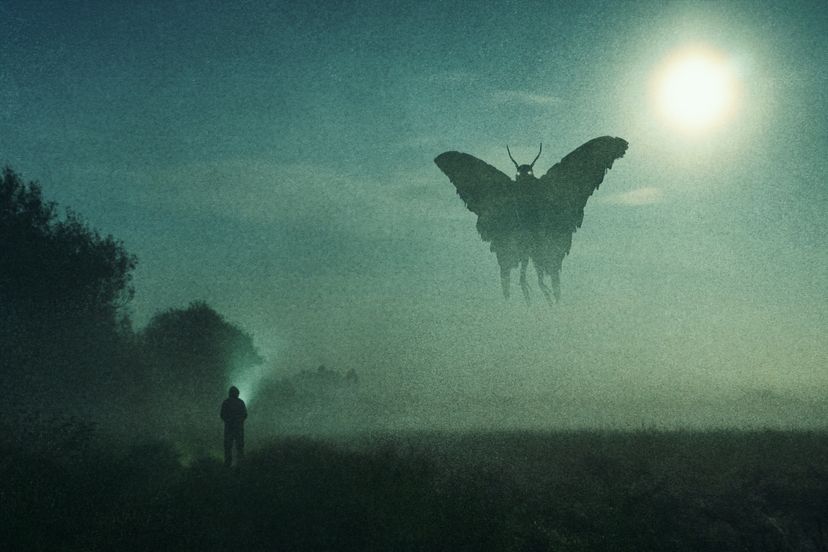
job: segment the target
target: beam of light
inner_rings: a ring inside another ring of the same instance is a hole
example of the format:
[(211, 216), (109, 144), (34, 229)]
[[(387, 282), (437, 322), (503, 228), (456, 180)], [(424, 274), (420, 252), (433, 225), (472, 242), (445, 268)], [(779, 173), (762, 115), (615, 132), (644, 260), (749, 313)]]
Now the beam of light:
[(656, 93), (658, 105), (661, 112), (667, 119), (682, 128), (690, 130), (705, 129), (723, 121), (733, 106), (735, 94), (735, 84), (732, 71), (722, 57), (714, 53), (700, 49), (682, 52), (670, 59), (657, 78)]
[(267, 379), (271, 369), (264, 363), (258, 365), (241, 368), (237, 367), (230, 371), (227, 387), (234, 385), (240, 390), (240, 397), (248, 406), (252, 403), (261, 387), (261, 384)]

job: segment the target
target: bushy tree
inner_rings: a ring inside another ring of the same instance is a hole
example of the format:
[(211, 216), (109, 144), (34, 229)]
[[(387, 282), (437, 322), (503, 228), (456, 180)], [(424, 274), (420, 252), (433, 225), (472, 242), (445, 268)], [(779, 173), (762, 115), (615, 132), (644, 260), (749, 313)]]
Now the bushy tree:
[(69, 210), (63, 218), (58, 216), (55, 203), (43, 199), (40, 186), (36, 182), (25, 183), (11, 168), (5, 168), (0, 183), (0, 237), (0, 299), (6, 311), (21, 319), (61, 316), (92, 317), (105, 322), (116, 323), (120, 309), (132, 298), (131, 273), (136, 263), (135, 257), (127, 253), (122, 244), (111, 236), (103, 237), (84, 223), (76, 213)]
[(218, 389), (222, 394), (229, 373), (234, 370), (243, 369), (260, 364), (262, 360), (250, 336), (244, 331), (227, 321), (205, 302), (194, 302), (184, 309), (170, 309), (153, 317), (140, 336), (147, 359), (153, 364), (153, 382), (172, 388), (179, 393), (201, 396), (214, 394)]
[(224, 318), (205, 302), (194, 302), (185, 308), (173, 308), (155, 315), (138, 336), (143, 361), (146, 365), (143, 389), (144, 409), (150, 416), (141, 422), (156, 435), (188, 447), (209, 449), (220, 442), (215, 432), (220, 431), (219, 408), (227, 393), (228, 376), (233, 372), (260, 364), (262, 360), (250, 336)]
[(56, 392), (66, 395), (89, 386), (112, 386), (117, 378), (120, 348), (119, 341), (128, 323), (122, 307), (132, 298), (131, 275), (137, 260), (112, 236), (102, 236), (72, 211), (60, 216), (55, 203), (44, 199), (39, 185), (34, 182), (27, 183), (10, 168), (5, 168), (0, 179), (0, 348), (4, 353), (0, 363), (0, 382), (21, 389), (30, 397), (39, 391), (41, 402), (54, 402)]

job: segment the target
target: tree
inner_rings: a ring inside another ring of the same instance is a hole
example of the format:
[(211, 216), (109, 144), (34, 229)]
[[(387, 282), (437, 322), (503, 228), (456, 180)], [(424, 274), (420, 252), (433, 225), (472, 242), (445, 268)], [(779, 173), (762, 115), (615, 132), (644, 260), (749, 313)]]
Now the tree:
[[(26, 183), (9, 167), (3, 170), (0, 182), (0, 347), (4, 352), (0, 365), (0, 379), (5, 384), (23, 384), (29, 394), (39, 391), (46, 394), (60, 392), (65, 395), (80, 388), (112, 382), (116, 372), (120, 338), (128, 321), (123, 308), (132, 297), (131, 274), (137, 260), (112, 236), (103, 237), (71, 210), (60, 218), (55, 202), (43, 200), (41, 188), (36, 182)], [(44, 396), (43, 401), (52, 401), (54, 396)]]
[(250, 336), (242, 330), (228, 322), (205, 302), (194, 302), (184, 309), (170, 309), (155, 316), (141, 333), (140, 339), (149, 362), (153, 365), (151, 370), (153, 382), (171, 390), (180, 396), (202, 398), (211, 397), (218, 391), (223, 394), (229, 372), (258, 365), (263, 361)]
[(0, 299), (6, 310), (19, 319), (61, 316), (91, 317), (114, 324), (118, 321), (119, 310), (132, 298), (131, 274), (136, 264), (135, 257), (127, 253), (122, 244), (111, 236), (102, 237), (98, 232), (88, 227), (76, 213), (68, 210), (64, 218), (58, 217), (56, 203), (43, 200), (40, 186), (34, 182), (25, 184), (19, 176), (7, 167), (0, 182), (0, 266)]
[(142, 359), (145, 364), (143, 394), (145, 398), (143, 409), (150, 415), (143, 422), (144, 426), (153, 430), (155, 435), (197, 448), (209, 448), (216, 444), (214, 432), (219, 428), (219, 404), (226, 397), (229, 373), (261, 364), (262, 360), (250, 336), (241, 329), (230, 323), (204, 302), (194, 302), (184, 309), (174, 308), (155, 315), (140, 333), (138, 339)]

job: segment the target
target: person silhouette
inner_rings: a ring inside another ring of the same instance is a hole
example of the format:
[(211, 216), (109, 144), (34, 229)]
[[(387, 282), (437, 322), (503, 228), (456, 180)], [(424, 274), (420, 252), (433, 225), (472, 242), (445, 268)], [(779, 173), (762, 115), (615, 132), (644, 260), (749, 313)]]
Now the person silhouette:
[(232, 465), (233, 451), (234, 443), (236, 450), (236, 466), (240, 463), (244, 455), (244, 422), (247, 417), (247, 410), (244, 401), (239, 398), (239, 391), (237, 387), (231, 385), (228, 398), (223, 401), (221, 408), (220, 416), (224, 423), (224, 444), (225, 466), (229, 467)]

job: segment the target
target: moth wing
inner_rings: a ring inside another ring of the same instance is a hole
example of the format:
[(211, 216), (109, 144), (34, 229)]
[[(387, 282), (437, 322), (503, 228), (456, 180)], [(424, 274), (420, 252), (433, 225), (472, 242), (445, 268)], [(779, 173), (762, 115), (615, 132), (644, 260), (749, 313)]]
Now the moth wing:
[(544, 202), (553, 216), (553, 221), (573, 233), (582, 225), (584, 209), (588, 199), (601, 184), (607, 171), (611, 168), (615, 160), (623, 157), (628, 147), (628, 143), (620, 138), (606, 136), (590, 140), (567, 155), (558, 163), (552, 166), (540, 179)]
[(593, 139), (574, 150), (553, 166), (539, 180), (539, 187), (535, 199), (535, 209), (540, 211), (536, 218), (539, 222), (532, 254), (533, 262), (539, 270), (551, 276), (555, 295), (559, 296), (559, 275), (564, 257), (568, 254), (571, 248), (573, 234), (583, 223), (584, 209), (589, 198), (602, 182), (606, 173), (616, 160), (624, 156), (629, 144), (623, 139), (606, 136)]
[(449, 179), (468, 209), (478, 216), (477, 228), (483, 240), (495, 244), (499, 237), (512, 231), (517, 223), (517, 206), (512, 188), (514, 183), (508, 176), (496, 168), (469, 154), (453, 151), (449, 151), (441, 154), (434, 159), (435, 163)]

